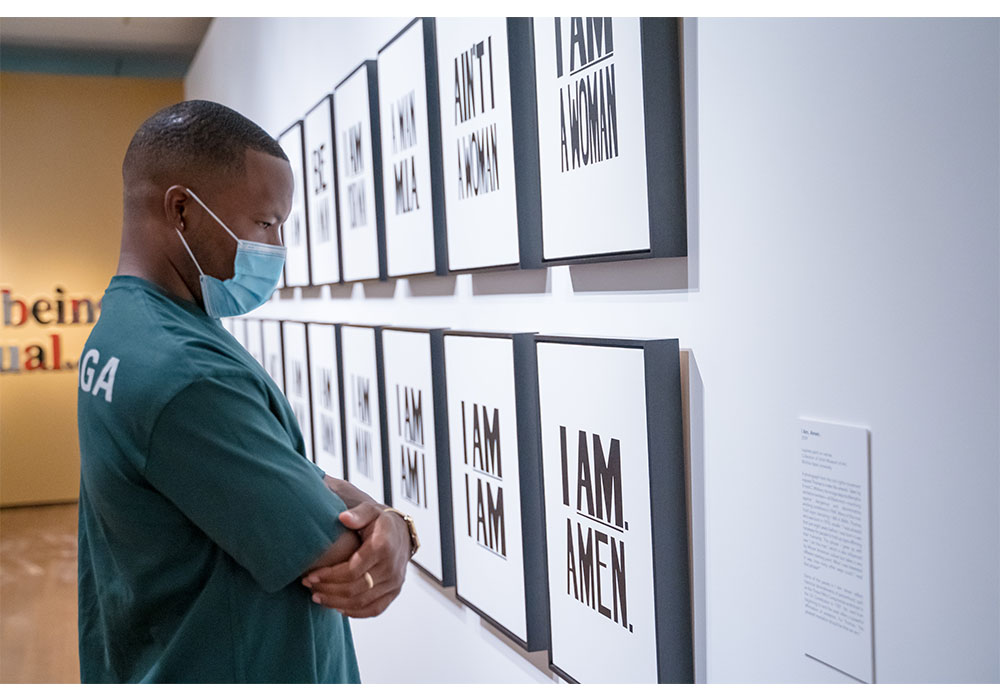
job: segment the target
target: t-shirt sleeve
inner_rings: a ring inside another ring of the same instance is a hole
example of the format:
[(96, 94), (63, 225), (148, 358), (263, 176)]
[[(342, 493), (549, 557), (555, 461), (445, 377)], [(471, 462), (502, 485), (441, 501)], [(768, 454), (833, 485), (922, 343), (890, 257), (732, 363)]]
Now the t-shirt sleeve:
[(144, 477), (208, 536), (251, 574), (264, 590), (272, 593), (294, 582), (345, 530), (336, 517), (347, 508), (341, 499), (327, 488), (313, 463), (297, 452), (282, 424), (268, 408), (265, 387), (251, 376), (236, 375), (198, 379), (179, 391), (162, 409), (151, 435)]

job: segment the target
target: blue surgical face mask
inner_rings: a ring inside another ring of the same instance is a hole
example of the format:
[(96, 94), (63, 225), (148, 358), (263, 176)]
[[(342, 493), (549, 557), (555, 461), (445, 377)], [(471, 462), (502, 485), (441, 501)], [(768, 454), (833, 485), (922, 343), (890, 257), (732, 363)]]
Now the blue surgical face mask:
[(260, 306), (271, 297), (280, 279), (286, 255), (286, 247), (278, 246), (240, 239), (191, 190), (184, 188), (237, 243), (233, 277), (223, 281), (204, 273), (180, 231), (175, 229), (199, 271), (203, 301), (206, 313), (214, 318), (242, 315)]

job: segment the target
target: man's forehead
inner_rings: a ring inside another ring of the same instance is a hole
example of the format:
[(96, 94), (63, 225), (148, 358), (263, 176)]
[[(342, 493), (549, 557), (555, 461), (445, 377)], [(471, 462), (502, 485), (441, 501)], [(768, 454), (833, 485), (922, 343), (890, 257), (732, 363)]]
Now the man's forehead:
[(245, 157), (246, 171), (264, 179), (291, 179), (292, 175), (290, 164), (287, 160), (256, 150), (248, 149)]
[(289, 163), (283, 159), (258, 151), (248, 150), (246, 158), (245, 179), (250, 194), (257, 200), (260, 205), (270, 205), (281, 209), (280, 214), (287, 215), (291, 205), (291, 199), (294, 187), (294, 180)]

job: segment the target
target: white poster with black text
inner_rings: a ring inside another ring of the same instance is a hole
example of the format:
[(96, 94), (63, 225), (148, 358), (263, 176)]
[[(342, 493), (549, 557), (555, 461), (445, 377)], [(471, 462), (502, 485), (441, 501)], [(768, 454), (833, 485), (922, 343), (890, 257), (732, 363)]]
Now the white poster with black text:
[(388, 431), (388, 460), (393, 506), (412, 516), (421, 542), (421, 546), (412, 560), (439, 581), (444, 580), (444, 563), (442, 559), (441, 500), (439, 496), (439, 470), (437, 446), (437, 422), (431, 352), (431, 334), (427, 332), (384, 329), (383, 334), (383, 349), (386, 407), (386, 424)]
[(310, 323), (307, 327), (310, 369), (309, 373), (313, 400), (312, 423), (315, 452), (314, 460), (327, 474), (336, 478), (344, 478), (340, 380), (338, 368), (336, 329), (335, 325)]
[(542, 207), (542, 252), (546, 263), (578, 262), (609, 257), (681, 256), (686, 254), (686, 218), (680, 77), (677, 21), (673, 18), (559, 17), (534, 20), (535, 72), (537, 91), (537, 116)]
[(263, 367), (282, 392), (284, 392), (283, 353), (281, 337), (281, 322), (274, 320), (263, 320), (261, 326)]
[(264, 367), (263, 343), (261, 323), (260, 319), (248, 318), (245, 321), (246, 349), (257, 362)]
[(308, 359), (306, 343), (306, 328), (304, 323), (284, 321), (282, 335), (284, 359), (284, 390), (303, 437), (306, 457), (313, 460), (312, 425), (308, 372)]
[(380, 228), (384, 226), (381, 193), (383, 184), (381, 180), (380, 143), (373, 132), (373, 123), (377, 131), (377, 114), (373, 115), (371, 105), (373, 100), (370, 88), (375, 70), (375, 61), (365, 61), (334, 89), (334, 121), (337, 132), (337, 181), (343, 274), (344, 281), (370, 280), (379, 278), (381, 270), (380, 259)]
[(287, 250), (284, 271), (284, 286), (307, 286), (309, 282), (309, 263), (306, 216), (306, 197), (304, 163), (302, 122), (298, 121), (279, 136), (278, 141), (288, 158), (292, 170), (294, 186), (292, 205), (289, 215), (281, 227), (282, 241)]
[(434, 215), (432, 201), (432, 179), (424, 32), (424, 18), (418, 18), (379, 51), (377, 60), (385, 222), (387, 269), (389, 277), (432, 272), (436, 270)]
[(523, 644), (528, 638), (528, 622), (526, 613), (524, 561), (522, 547), (522, 521), (513, 339), (509, 338), (445, 335), (445, 346), (457, 589), (458, 595)]
[(347, 479), (377, 501), (383, 502), (385, 497), (381, 426), (382, 422), (379, 395), (379, 377), (375, 328), (343, 325), (341, 330), (346, 438), (347, 448)]
[(244, 319), (231, 317), (222, 318), (223, 324), (240, 344), (246, 348), (247, 342), (247, 327)]
[(436, 38), (439, 72), (442, 138), (449, 267), (453, 270), (515, 265), (519, 262), (519, 248), (511, 104), (510, 75), (508, 65), (507, 19), (502, 18), (481, 18), (465, 19), (448, 18), (436, 20)]
[(579, 682), (657, 682), (653, 604), (651, 524), (645, 414), (643, 353), (637, 349), (538, 343), (538, 368), (551, 613), (552, 662)]
[(311, 283), (315, 285), (340, 282), (340, 256), (337, 232), (334, 192), (334, 169), (335, 159), (333, 137), (332, 98), (327, 96), (308, 112), (304, 120), (305, 153), (307, 158), (305, 184), (308, 195), (307, 202)]

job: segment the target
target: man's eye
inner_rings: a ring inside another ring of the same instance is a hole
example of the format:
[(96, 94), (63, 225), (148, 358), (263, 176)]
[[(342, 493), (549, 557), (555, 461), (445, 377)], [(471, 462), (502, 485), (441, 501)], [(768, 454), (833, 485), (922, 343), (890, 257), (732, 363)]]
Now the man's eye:
[(269, 222), (265, 222), (262, 221), (257, 223), (262, 226), (265, 230), (269, 228), (273, 225)]

